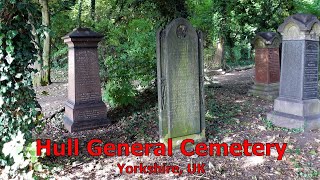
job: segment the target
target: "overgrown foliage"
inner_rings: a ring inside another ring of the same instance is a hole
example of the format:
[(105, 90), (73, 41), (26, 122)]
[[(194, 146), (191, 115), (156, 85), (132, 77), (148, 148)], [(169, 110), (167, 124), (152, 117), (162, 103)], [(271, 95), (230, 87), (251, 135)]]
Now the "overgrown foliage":
[[(105, 40), (100, 45), (100, 52), (101, 76), (105, 83), (105, 88), (104, 99), (112, 106), (134, 104), (134, 97), (138, 94), (139, 90), (142, 90), (151, 85), (155, 78), (156, 74), (156, 56), (155, 52), (156, 46), (156, 32), (160, 25), (164, 24), (165, 18), (161, 16), (161, 12), (157, 10), (157, 5), (151, 1), (144, 1), (142, 4), (135, 1), (119, 1), (114, 0), (110, 1), (96, 1), (96, 14), (95, 21), (92, 20), (90, 11), (90, 3), (85, 1), (82, 4), (84, 9), (82, 17), (84, 26), (94, 27), (95, 30), (105, 35)], [(77, 9), (76, 7), (73, 16), (74, 18), (77, 14)]]
[[(223, 51), (224, 67), (253, 64), (253, 48), (251, 42), (257, 32), (264, 31), (275, 31), (287, 16), (298, 12), (318, 14), (319, 1), (313, 0), (305, 0), (301, 1), (293, 0), (282, 1), (278, 0), (257, 0), (253, 1), (243, 0), (228, 1), (212, 0), (133, 0), (126, 1), (122, 0), (99, 1), (82, 0), (81, 24), (105, 35), (105, 40), (100, 45), (100, 73), (105, 89), (104, 98), (111, 106), (132, 104), (138, 91), (151, 85), (156, 76), (155, 43), (155, 35), (158, 28), (162, 27), (173, 19), (179, 17), (184, 17), (190, 20), (193, 25), (204, 32), (205, 53), (206, 63), (210, 63), (215, 53), (218, 40), (222, 45)], [(52, 58), (58, 67), (65, 67), (66, 61), (67, 46), (61, 41), (61, 37), (69, 32), (79, 24), (79, 1), (69, 0), (58, 1), (54, 0), (50, 2), (52, 15), (52, 42), (53, 49)]]
[(106, 87), (106, 99), (113, 105), (123, 105), (132, 104), (135, 96), (138, 92), (138, 88), (144, 88), (150, 85), (155, 78), (156, 74), (156, 60), (155, 56), (156, 42), (155, 38), (159, 20), (161, 23), (161, 19), (153, 3), (144, 3), (146, 4), (133, 6), (129, 4), (126, 4), (127, 7), (120, 10), (120, 14), (116, 14), (115, 17), (124, 16), (118, 21), (111, 22), (111, 23), (106, 36), (105, 47), (107, 51), (105, 62), (108, 72), (108, 79)]
[[(35, 99), (35, 93), (32, 87), (32, 83), (31, 74), (33, 71), (32, 65), (35, 61), (37, 53), (34, 44), (31, 43), (32, 41), (31, 27), (29, 23), (29, 15), (38, 9), (33, 4), (26, 0), (19, 0), (15, 1), (11, 0), (5, 0), (0, 2), (0, 81), (1, 85), (0, 96), (0, 151), (0, 165), (3, 166), (7, 165), (13, 177), (18, 178), (14, 172), (28, 170), (32, 169), (32, 167), (26, 166), (21, 168), (16, 166), (9, 166), (17, 163), (16, 160), (20, 160), (22, 159), (14, 156), (8, 157), (7, 154), (2, 154), (4, 146), (4, 144), (15, 138), (19, 132), (23, 134), (24, 148), (30, 145), (31, 141), (31, 130), (36, 127), (39, 111), (37, 111), (37, 103)], [(18, 152), (17, 156), (22, 156)]]
[(318, 0), (295, 0), (294, 3), (295, 11), (301, 13), (307, 13), (315, 15), (319, 18), (320, 18), (320, 1)]
[(219, 39), (223, 44), (225, 48), (224, 57), (228, 64), (243, 64), (242, 61), (252, 61), (252, 47), (251, 42), (257, 32), (266, 31), (275, 31), (284, 18), (290, 15), (293, 9), (293, 1), (287, 1), (272, 0), (268, 1), (261, 0), (253, 1), (245, 1), (241, 0), (231, 1), (209, 0), (200, 1), (188, 0), (188, 5), (190, 12), (190, 21), (207, 34), (206, 45), (206, 49), (216, 45), (216, 43)]

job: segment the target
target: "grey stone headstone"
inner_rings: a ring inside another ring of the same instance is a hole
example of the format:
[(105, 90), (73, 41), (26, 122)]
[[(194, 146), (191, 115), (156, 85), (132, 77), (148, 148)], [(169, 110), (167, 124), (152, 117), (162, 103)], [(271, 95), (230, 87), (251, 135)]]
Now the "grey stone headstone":
[(179, 144), (183, 139), (191, 138), (200, 141), (204, 140), (205, 136), (204, 111), (203, 77), (202, 36), (200, 31), (197, 32), (186, 19), (180, 18), (174, 20), (164, 29), (160, 29), (157, 34), (157, 63), (158, 93), (160, 138), (162, 142), (166, 142), (168, 138), (172, 138), (174, 146)]
[(63, 37), (65, 43), (67, 43), (69, 48), (68, 57), (68, 97), (65, 108), (65, 112), (64, 123), (67, 130), (72, 132), (102, 127), (110, 123), (106, 116), (106, 106), (102, 100), (101, 95), (101, 89), (99, 73), (98, 56), (97, 47), (103, 36), (86, 28), (77, 28), (70, 33)]
[(278, 30), (282, 35), (282, 55), (280, 85), (280, 90), (279, 97), (275, 100), (274, 107), (274, 111), (268, 114), (267, 117), (270, 120), (276, 125), (289, 128), (296, 128), (315, 129), (320, 128), (320, 102), (318, 99), (318, 72), (319, 50), (320, 23), (316, 16), (305, 14), (297, 14), (287, 18), (284, 23), (279, 26)]

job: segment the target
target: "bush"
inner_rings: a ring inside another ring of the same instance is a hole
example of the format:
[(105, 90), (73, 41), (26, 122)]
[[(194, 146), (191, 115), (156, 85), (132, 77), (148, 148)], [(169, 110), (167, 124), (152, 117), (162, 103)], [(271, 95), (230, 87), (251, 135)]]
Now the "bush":
[[(111, 38), (117, 38), (120, 42), (122, 38), (126, 40), (115, 44), (108, 45), (113, 47), (114, 53), (108, 55), (106, 59), (106, 63), (108, 70), (108, 81), (106, 87), (106, 100), (112, 105), (124, 105), (133, 104), (133, 100), (137, 93), (137, 88), (140, 87), (144, 88), (151, 84), (152, 80), (155, 79), (156, 73), (156, 59), (155, 54), (156, 44), (154, 24), (150, 20), (144, 19), (134, 19), (126, 26), (123, 24), (121, 28), (122, 33), (118, 36), (115, 35)], [(115, 29), (112, 31), (117, 31), (120, 29)]]
[[(100, 56), (104, 66), (101, 73), (102, 77), (105, 81), (105, 86), (104, 99), (112, 106), (117, 106), (133, 104), (134, 102), (134, 98), (140, 89), (144, 89), (151, 85), (156, 76), (156, 31), (164, 21), (154, 3), (146, 1), (142, 3), (134, 3), (134, 1), (118, 3), (115, 1), (110, 1), (106, 2), (99, 2), (96, 11), (97, 16), (96, 18), (100, 20), (95, 26), (95, 30), (105, 35), (105, 40), (100, 45)], [(110, 18), (102, 18), (107, 16), (108, 14)], [(90, 20), (87, 24), (91, 24)]]
[[(30, 145), (32, 137), (31, 131), (38, 123), (38, 114), (37, 107), (38, 105), (35, 98), (35, 93), (32, 87), (31, 73), (34, 71), (31, 67), (35, 60), (37, 51), (32, 43), (31, 25), (29, 23), (29, 13), (37, 13), (38, 8), (33, 4), (26, 0), (20, 0), (14, 1), (5, 0), (0, 2), (0, 81), (1, 85), (0, 94), (0, 150), (5, 149), (4, 144), (10, 141), (17, 136), (19, 131), (23, 136), (22, 141), (26, 141), (22, 144), (25, 151), (27, 150), (27, 146)], [(5, 156), (9, 154), (0, 153), (0, 166), (10, 166), (15, 164), (20, 160), (25, 158), (13, 156)]]

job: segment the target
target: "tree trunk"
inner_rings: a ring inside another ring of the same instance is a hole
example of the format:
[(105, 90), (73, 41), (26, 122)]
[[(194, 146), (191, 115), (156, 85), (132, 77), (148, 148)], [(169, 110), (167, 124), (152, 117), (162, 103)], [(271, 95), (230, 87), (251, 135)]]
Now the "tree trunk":
[(40, 48), (40, 40), (38, 35), (36, 31), (34, 19), (30, 13), (29, 15), (29, 19), (31, 26), (31, 32), (33, 36), (34, 45), (38, 52), (36, 56), (37, 56), (37, 59), (32, 67), (38, 71), (37, 73), (32, 75), (33, 85), (34, 86), (41, 86), (41, 72), (42, 67), (41, 62), (41, 57), (42, 59), (41, 52), (42, 52)]
[(91, 0), (91, 6), (90, 15), (92, 20), (94, 21), (95, 19), (95, 7), (96, 1), (95, 0)]
[(48, 0), (39, 0), (40, 4), (42, 7), (42, 25), (46, 28), (44, 32), (45, 38), (43, 42), (43, 55), (42, 53), (43, 65), (41, 71), (42, 71), (41, 75), (41, 79), (40, 82), (42, 86), (45, 86), (51, 83), (50, 78), (50, 64), (50, 43), (51, 45), (50, 39), (49, 28), (48, 30), (50, 23), (50, 17), (49, 13)]
[(224, 46), (224, 41), (222, 37), (219, 38), (219, 43), (218, 41), (217, 46), (214, 57), (214, 67), (220, 69), (222, 65), (223, 60)]

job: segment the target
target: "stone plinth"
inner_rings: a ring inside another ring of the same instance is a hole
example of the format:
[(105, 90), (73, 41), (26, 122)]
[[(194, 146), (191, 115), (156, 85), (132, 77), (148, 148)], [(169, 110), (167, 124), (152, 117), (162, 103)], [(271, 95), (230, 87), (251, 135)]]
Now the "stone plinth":
[(186, 19), (179, 18), (174, 20), (164, 29), (159, 30), (157, 34), (157, 67), (158, 93), (160, 140), (166, 143), (168, 138), (172, 138), (173, 142), (173, 146), (179, 146), (182, 140), (187, 139), (193, 139), (196, 141), (205, 141), (204, 100), (203, 79), (202, 34), (194, 29)]
[(86, 28), (77, 28), (70, 33), (63, 37), (64, 41), (69, 46), (68, 59), (68, 97), (65, 108), (65, 112), (64, 123), (67, 130), (71, 132), (97, 128), (110, 124), (106, 116), (106, 106), (102, 100), (101, 95), (101, 89), (99, 73), (98, 56), (97, 47), (103, 36)]
[(263, 99), (267, 99), (272, 100), (278, 96), (279, 92), (280, 69), (279, 54), (279, 46), (281, 42), (281, 39), (277, 33), (271, 32), (261, 32), (256, 35), (254, 40), (255, 56), (255, 79), (254, 84), (250, 90), (249, 89), (249, 94), (253, 95), (258, 96)]
[(282, 55), (280, 85), (280, 93), (278, 98), (274, 102), (274, 109), (271, 113), (267, 114), (267, 119), (271, 120), (275, 125), (288, 128), (294, 128), (315, 129), (320, 128), (320, 102), (318, 99), (318, 72), (319, 50), (320, 23), (316, 16), (304, 14), (297, 14), (287, 18), (283, 24), (281, 24), (278, 30), (282, 35)]

